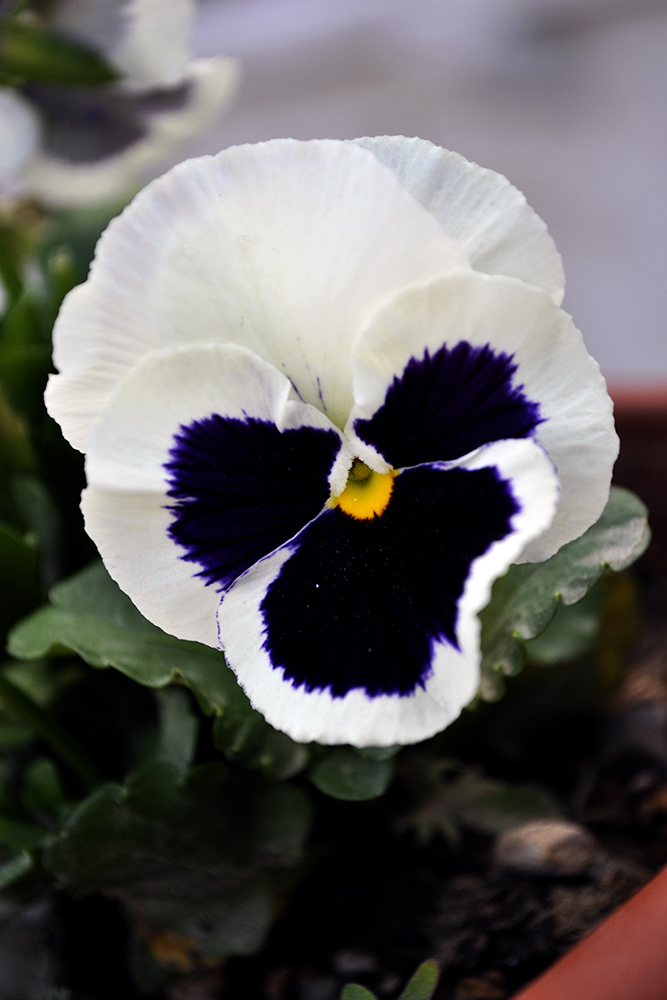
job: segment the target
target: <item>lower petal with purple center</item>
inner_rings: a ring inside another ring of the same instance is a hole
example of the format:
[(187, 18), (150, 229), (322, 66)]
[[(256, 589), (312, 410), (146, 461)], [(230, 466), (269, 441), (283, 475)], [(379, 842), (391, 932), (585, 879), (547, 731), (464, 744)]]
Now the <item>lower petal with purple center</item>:
[(390, 501), (380, 516), (359, 521), (337, 507), (323, 511), (292, 540), (244, 573), (222, 598), (218, 616), (221, 642), (231, 665), (253, 703), (273, 725), (299, 740), (381, 746), (422, 740), (447, 726), (474, 695), (479, 682), (479, 611), (488, 601), (493, 580), (507, 568), (529, 539), (542, 530), (553, 516), (558, 496), (557, 478), (548, 457), (531, 439), (495, 442), (454, 463), (435, 463), (403, 470), (396, 478)]

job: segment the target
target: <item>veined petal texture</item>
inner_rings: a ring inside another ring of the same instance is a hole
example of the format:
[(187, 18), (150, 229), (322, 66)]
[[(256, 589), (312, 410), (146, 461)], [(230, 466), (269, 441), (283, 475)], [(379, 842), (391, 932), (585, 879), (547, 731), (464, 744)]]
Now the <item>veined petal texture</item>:
[[(362, 438), (358, 450), (367, 461), (372, 461), (371, 447), (396, 466), (419, 461), (448, 460), (464, 454), (486, 441), (532, 436), (549, 455), (558, 472), (561, 496), (552, 526), (526, 548), (519, 561), (539, 561), (549, 557), (598, 519), (608, 499), (612, 468), (619, 449), (613, 422), (612, 405), (599, 367), (586, 350), (579, 330), (545, 292), (509, 277), (458, 274), (435, 278), (424, 285), (402, 290), (380, 307), (360, 336), (353, 360), (355, 404), (346, 430), (351, 439)], [(419, 409), (414, 408), (414, 398), (422, 400)]]
[(82, 504), (87, 529), (98, 547), (109, 572), (147, 618), (172, 634), (217, 646), (216, 617), (220, 591), (256, 561), (287, 541), (323, 509), (330, 493), (329, 478), (342, 445), (342, 435), (319, 410), (290, 399), (291, 385), (283, 375), (246, 349), (233, 345), (193, 345), (153, 354), (121, 383), (92, 434), (86, 465), (88, 484)]
[(450, 724), (479, 686), (480, 611), (489, 600), (492, 584), (514, 562), (544, 559), (589, 528), (604, 508), (618, 446), (606, 384), (570, 318), (557, 306), (563, 286), (560, 259), (541, 221), (506, 180), (419, 140), (384, 139), (349, 142), (277, 140), (184, 163), (145, 189), (103, 235), (88, 281), (68, 296), (55, 329), (56, 376), (50, 381), (46, 403), (72, 443), (86, 452), (85, 521), (109, 571), (146, 617), (172, 634), (221, 647), (254, 706), (296, 740), (381, 746), (423, 740)]
[(144, 189), (102, 236), (88, 281), (68, 296), (54, 330), (54, 361), (61, 374), (51, 380), (46, 403), (73, 445), (85, 450), (88, 434), (117, 381), (152, 350), (181, 343), (234, 342), (247, 346), (288, 374), (300, 398), (323, 409), (340, 426), (344, 426), (352, 402), (349, 358), (354, 339), (374, 304), (394, 288), (467, 264), (464, 255), (429, 213), (403, 189), (394, 174), (367, 151), (339, 142), (277, 140), (255, 146), (241, 146), (182, 164)]
[(484, 273), (509, 275), (543, 288), (549, 292), (557, 303), (562, 301), (565, 282), (561, 258), (545, 224), (527, 203), (524, 195), (502, 175), (471, 162), (456, 152), (443, 149), (426, 140), (396, 136), (366, 137), (354, 141), (371, 152), (394, 171), (405, 188), (438, 219), (445, 233), (462, 244), (474, 269)]

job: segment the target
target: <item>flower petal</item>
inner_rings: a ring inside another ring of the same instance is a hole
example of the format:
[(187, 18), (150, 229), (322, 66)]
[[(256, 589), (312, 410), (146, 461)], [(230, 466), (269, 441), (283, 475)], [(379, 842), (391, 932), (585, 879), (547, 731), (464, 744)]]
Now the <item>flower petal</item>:
[(5, 184), (10, 185), (23, 166), (38, 150), (40, 139), (40, 129), (39, 120), (30, 103), (15, 89), (0, 86), (0, 195)]
[(322, 408), (341, 427), (352, 403), (349, 355), (354, 339), (376, 301), (399, 286), (466, 264), (457, 246), (443, 234), (436, 220), (402, 188), (393, 173), (366, 150), (340, 142), (276, 140), (261, 145), (229, 148), (216, 156), (185, 162), (148, 186), (102, 236), (88, 282), (73, 291), (65, 302), (55, 327), (55, 363), (62, 374), (51, 380), (46, 402), (73, 445), (84, 450), (89, 431), (117, 381), (150, 351), (180, 343), (237, 341), (286, 372), (303, 400)]
[(118, 69), (128, 78), (125, 82), (135, 87), (148, 88), (173, 86), (183, 78), (189, 55), (190, 34), (195, 8), (193, 0), (66, 0), (60, 0), (48, 12), (48, 20), (52, 26), (90, 45), (107, 56)]
[(228, 660), (255, 707), (275, 726), (298, 740), (382, 746), (423, 740), (449, 725), (475, 693), (479, 679), (479, 622), (475, 613), (488, 602), (492, 581), (505, 570), (528, 541), (544, 529), (555, 512), (558, 492), (556, 475), (543, 450), (530, 439), (494, 443), (459, 462), (409, 468), (396, 478), (393, 494), (385, 511), (373, 520), (356, 520), (336, 508), (325, 511), (290, 542), (239, 577), (222, 599), (218, 616), (221, 641)]
[(327, 479), (341, 447), (341, 435), (317, 409), (289, 399), (291, 387), (286, 378), (247, 349), (232, 345), (194, 345), (154, 354), (125, 379), (106, 408), (91, 437), (86, 469), (89, 485), (82, 502), (88, 532), (98, 546), (108, 571), (148, 619), (173, 634), (217, 646), (216, 612), (220, 593), (238, 574), (288, 540), (322, 510), (331, 490)]
[(374, 153), (380, 161), (393, 169), (406, 189), (438, 219), (445, 233), (462, 244), (474, 269), (486, 273), (512, 276), (546, 289), (558, 304), (562, 301), (565, 281), (561, 258), (543, 221), (528, 205), (524, 196), (503, 175), (470, 162), (459, 154), (436, 146), (427, 140), (397, 136), (358, 139), (353, 141)]
[[(612, 469), (619, 447), (613, 424), (612, 405), (597, 363), (588, 355), (578, 330), (545, 292), (509, 277), (462, 274), (444, 276), (399, 292), (379, 309), (360, 336), (354, 360), (355, 406), (348, 425), (347, 435), (354, 441), (356, 427), (368, 440), (359, 442), (359, 453), (370, 465), (386, 447), (388, 463), (412, 453), (432, 460), (451, 457), (447, 450), (453, 441), (474, 447), (481, 443), (472, 433), (482, 429), (492, 439), (521, 432), (521, 417), (527, 421), (524, 430), (544, 447), (557, 468), (562, 495), (554, 522), (544, 535), (530, 544), (520, 561), (541, 561), (584, 532), (600, 515), (608, 497)], [(446, 365), (436, 366), (435, 359), (451, 360), (462, 343), (467, 357), (487, 348), (498, 358), (505, 356), (511, 363), (511, 390), (506, 382), (497, 402), (505, 407), (505, 416), (495, 409), (494, 382), (479, 380), (479, 366), (469, 368), (470, 383), (456, 386)], [(425, 388), (416, 395), (400, 391), (402, 380), (409, 380), (416, 371)], [(455, 417), (461, 412), (469, 423), (476, 410), (480, 419), (457, 438)], [(515, 422), (506, 424), (507, 407)], [(389, 446), (387, 432), (390, 426), (392, 438)]]
[[(120, 149), (100, 158), (95, 147), (94, 134), (82, 115), (80, 122), (66, 121), (67, 131), (74, 132), (72, 150), (78, 159), (45, 149), (28, 164), (24, 178), (27, 189), (46, 204), (61, 208), (99, 203), (131, 190), (155, 173), (182, 143), (205, 128), (218, 115), (223, 114), (233, 99), (239, 81), (239, 62), (229, 58), (212, 58), (192, 61), (181, 93), (157, 92), (142, 96), (113, 93), (110, 98), (119, 106)], [(110, 128), (101, 128), (101, 138), (105, 143), (110, 139)], [(110, 92), (102, 92), (101, 99)], [(123, 129), (126, 135), (123, 145)], [(170, 109), (171, 99), (175, 106)]]

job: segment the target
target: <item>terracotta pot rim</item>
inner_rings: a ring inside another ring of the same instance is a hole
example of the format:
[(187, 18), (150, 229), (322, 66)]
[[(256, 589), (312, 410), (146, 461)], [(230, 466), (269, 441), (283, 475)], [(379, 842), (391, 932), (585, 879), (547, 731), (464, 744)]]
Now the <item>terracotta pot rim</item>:
[(667, 995), (667, 868), (665, 868), (570, 951), (534, 982), (514, 996), (513, 1000), (664, 1000)]
[(667, 379), (647, 381), (637, 380), (608, 380), (608, 391), (614, 402), (616, 411), (624, 413), (652, 413), (667, 414)]

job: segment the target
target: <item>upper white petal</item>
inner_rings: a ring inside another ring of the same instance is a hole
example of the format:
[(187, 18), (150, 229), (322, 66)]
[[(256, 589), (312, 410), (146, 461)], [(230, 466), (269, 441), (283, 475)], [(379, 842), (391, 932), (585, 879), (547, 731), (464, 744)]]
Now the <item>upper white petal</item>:
[(26, 189), (50, 207), (63, 208), (90, 205), (110, 200), (123, 193), (131, 192), (141, 182), (153, 176), (185, 141), (202, 131), (215, 117), (224, 113), (234, 98), (240, 77), (240, 64), (233, 58), (216, 57), (192, 61), (187, 68), (187, 78), (191, 87), (184, 105), (175, 110), (155, 112), (145, 119), (146, 134), (125, 149), (101, 160), (71, 163), (44, 152), (34, 157), (24, 175)]
[(514, 380), (531, 402), (538, 403), (543, 421), (537, 428), (534, 439), (546, 450), (558, 471), (561, 497), (552, 526), (528, 545), (519, 561), (540, 561), (553, 555), (562, 545), (582, 534), (600, 516), (608, 498), (612, 470), (618, 451), (618, 439), (614, 429), (612, 403), (598, 365), (587, 352), (581, 335), (568, 315), (542, 290), (508, 277), (461, 273), (442, 276), (401, 291), (381, 306), (360, 337), (354, 360), (354, 389), (356, 405), (351, 414), (346, 434), (354, 441), (353, 422), (359, 417), (368, 418), (381, 406), (393, 378), (400, 376), (411, 357), (422, 359), (427, 348), (431, 354), (445, 344), (451, 347), (462, 341), (512, 355), (518, 367)]
[(216, 615), (220, 594), (196, 575), (200, 567), (182, 558), (183, 552), (167, 533), (174, 516), (167, 508), (169, 485), (165, 466), (179, 428), (214, 414), (243, 420), (249, 416), (276, 423), (280, 429), (306, 425), (331, 430), (331, 424), (320, 411), (290, 399), (291, 385), (283, 375), (251, 352), (235, 345), (193, 345), (152, 354), (121, 383), (92, 432), (86, 462), (87, 487), (81, 500), (87, 529), (98, 549), (111, 576), (150, 621), (178, 637), (217, 646)]
[(558, 304), (562, 301), (565, 281), (561, 258), (545, 224), (527, 203), (523, 194), (502, 175), (471, 162), (459, 154), (436, 146), (428, 140), (391, 136), (353, 140), (374, 153), (380, 161), (393, 169), (406, 189), (437, 218), (446, 233), (463, 245), (474, 269), (485, 273), (510, 275), (548, 290)]
[(51, 380), (46, 403), (71, 443), (84, 450), (91, 429), (115, 384), (150, 351), (178, 343), (233, 342), (244, 344), (287, 373), (302, 399), (322, 408), (339, 427), (345, 423), (352, 401), (349, 355), (359, 330), (380, 299), (398, 287), (466, 264), (459, 247), (443, 234), (437, 221), (403, 189), (395, 175), (366, 150), (337, 141), (276, 140), (254, 146), (233, 147), (215, 156), (184, 162), (143, 190), (101, 238), (88, 282), (74, 290), (65, 301), (54, 330), (55, 364), (62, 374)]

